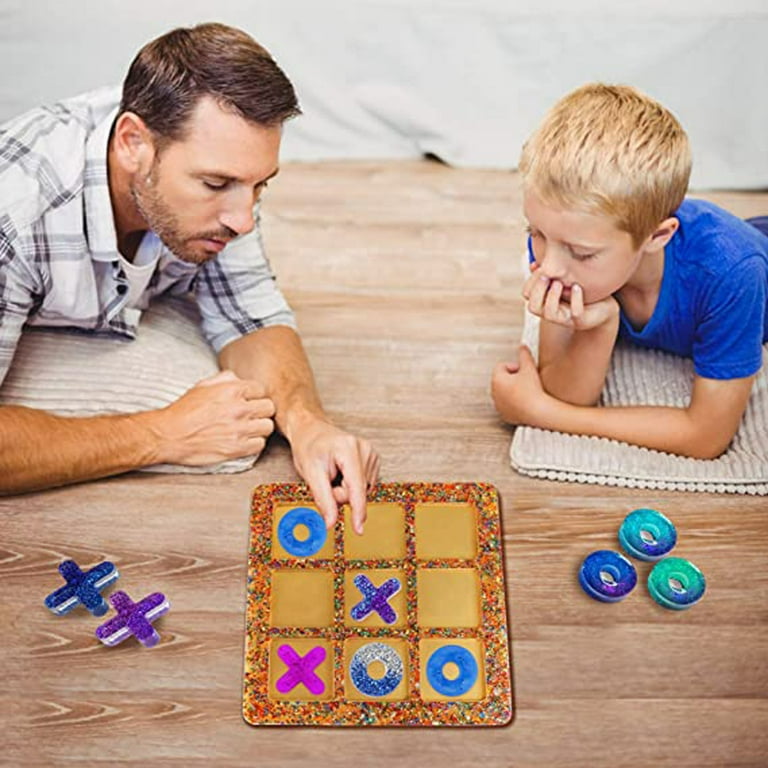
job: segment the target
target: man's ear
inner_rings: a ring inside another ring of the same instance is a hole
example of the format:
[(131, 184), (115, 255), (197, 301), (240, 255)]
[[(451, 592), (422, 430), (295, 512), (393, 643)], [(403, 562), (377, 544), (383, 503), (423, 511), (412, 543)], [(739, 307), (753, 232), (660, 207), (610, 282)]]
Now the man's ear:
[(649, 251), (657, 251), (663, 249), (668, 243), (679, 228), (679, 220), (673, 216), (661, 221), (654, 231), (646, 241), (644, 250)]
[(112, 145), (115, 156), (123, 169), (132, 174), (139, 173), (148, 174), (152, 166), (156, 151), (155, 143), (151, 132), (141, 117), (132, 112), (122, 112), (116, 120), (112, 137)]

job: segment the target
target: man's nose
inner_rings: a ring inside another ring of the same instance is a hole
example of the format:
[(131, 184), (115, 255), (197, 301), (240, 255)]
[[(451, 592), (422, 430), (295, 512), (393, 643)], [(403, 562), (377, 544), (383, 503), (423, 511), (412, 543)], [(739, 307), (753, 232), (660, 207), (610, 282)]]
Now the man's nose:
[(220, 219), (221, 224), (239, 235), (245, 234), (251, 231), (255, 225), (254, 207), (251, 201), (247, 201), (230, 207), (221, 214)]

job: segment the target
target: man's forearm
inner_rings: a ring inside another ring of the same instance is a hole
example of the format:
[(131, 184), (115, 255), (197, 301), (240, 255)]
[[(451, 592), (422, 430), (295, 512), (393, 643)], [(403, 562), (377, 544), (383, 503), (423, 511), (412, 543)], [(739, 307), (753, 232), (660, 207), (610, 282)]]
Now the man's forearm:
[(253, 332), (230, 343), (220, 352), (219, 361), (221, 368), (231, 370), (240, 377), (263, 382), (266, 396), (271, 398), (275, 405), (275, 421), (278, 427), (289, 440), (306, 418), (326, 418), (317, 393), (311, 368), (299, 336), (292, 328), (285, 326), (273, 326)]
[(0, 410), (0, 494), (18, 493), (109, 476), (154, 463), (160, 460), (158, 439), (151, 425), (152, 418), (150, 413), (79, 418), (60, 417), (46, 412), (19, 406), (2, 406)]
[(725, 438), (721, 432), (695, 418), (689, 409), (653, 406), (621, 407), (591, 407), (577, 406), (549, 397), (546, 405), (531, 425), (546, 429), (575, 434), (608, 438), (648, 448), (693, 458), (706, 459), (716, 458), (726, 449), (730, 440)]
[(577, 405), (594, 405), (599, 399), (606, 377), (618, 330), (618, 314), (616, 318), (590, 330), (574, 331), (546, 326), (543, 320), (540, 331), (539, 370), (544, 390), (560, 400)]

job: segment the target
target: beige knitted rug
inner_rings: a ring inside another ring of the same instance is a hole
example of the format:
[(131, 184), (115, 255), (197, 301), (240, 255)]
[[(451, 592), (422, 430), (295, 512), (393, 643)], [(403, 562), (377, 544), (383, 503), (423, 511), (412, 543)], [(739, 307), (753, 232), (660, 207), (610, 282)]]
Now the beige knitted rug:
[[(118, 340), (114, 337), (48, 329), (29, 329), (22, 334), (12, 365), (0, 389), (0, 404), (23, 405), (66, 416), (86, 416), (136, 412), (161, 408), (173, 402), (198, 381), (218, 372), (218, 366), (213, 352), (201, 334), (196, 305), (183, 299), (164, 299), (155, 302), (143, 313), (138, 335), (135, 341)], [(247, 457), (204, 467), (191, 467), (164, 464), (147, 467), (142, 471), (190, 473), (229, 473), (243, 471), (253, 466), (257, 457)]]
[[(520, 473), (538, 478), (624, 487), (759, 495), (768, 495), (768, 344), (763, 351), (763, 366), (754, 385), (751, 397), (739, 430), (728, 450), (715, 460), (700, 460), (681, 457), (602, 438), (569, 435), (530, 427), (519, 427), (515, 430), (510, 451), (511, 465)], [(688, 404), (693, 376), (692, 361), (653, 350), (647, 350), (622, 344), (616, 348), (601, 400), (601, 406), (639, 405), (684, 406)], [(538, 319), (527, 314), (523, 339), (535, 353), (538, 348)]]

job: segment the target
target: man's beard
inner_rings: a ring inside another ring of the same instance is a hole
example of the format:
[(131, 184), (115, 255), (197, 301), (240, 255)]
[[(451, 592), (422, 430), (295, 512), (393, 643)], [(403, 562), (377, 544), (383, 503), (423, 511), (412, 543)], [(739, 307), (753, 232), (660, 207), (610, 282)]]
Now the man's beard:
[(228, 241), (238, 234), (228, 230), (188, 235), (183, 233), (177, 218), (153, 184), (153, 172), (157, 164), (154, 164), (148, 176), (142, 180), (131, 183), (130, 191), (134, 204), (150, 230), (154, 232), (166, 247), (181, 260), (195, 264), (202, 264), (214, 258), (216, 254), (194, 249), (190, 244), (193, 241), (207, 239)]

